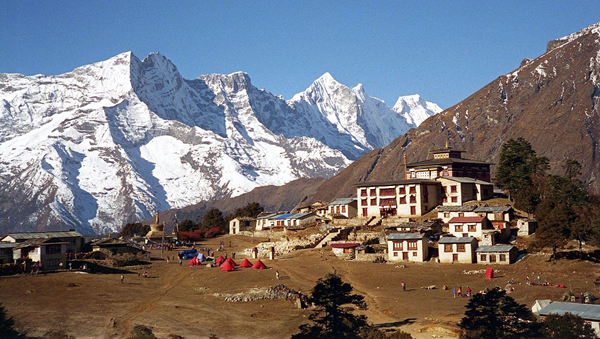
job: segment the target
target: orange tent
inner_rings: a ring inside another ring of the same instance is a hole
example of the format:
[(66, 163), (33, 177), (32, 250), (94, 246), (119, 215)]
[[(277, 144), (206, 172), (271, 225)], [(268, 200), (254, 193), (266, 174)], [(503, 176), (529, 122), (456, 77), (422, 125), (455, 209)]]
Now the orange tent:
[(217, 265), (221, 265), (225, 260), (222, 255), (218, 255), (220, 256), (216, 259), (216, 263)]
[(252, 264), (246, 257), (241, 263), (239, 266), (243, 268), (253, 267), (252, 266)]
[(220, 266), (222, 271), (234, 271), (235, 269), (235, 267), (228, 261), (226, 261)]
[(230, 263), (230, 264), (234, 266), (238, 266), (233, 260), (232, 258), (231, 260), (231, 257), (227, 258), (226, 261)]
[(252, 267), (254, 269), (265, 269), (268, 267), (259, 259), (257, 259), (257, 260)]

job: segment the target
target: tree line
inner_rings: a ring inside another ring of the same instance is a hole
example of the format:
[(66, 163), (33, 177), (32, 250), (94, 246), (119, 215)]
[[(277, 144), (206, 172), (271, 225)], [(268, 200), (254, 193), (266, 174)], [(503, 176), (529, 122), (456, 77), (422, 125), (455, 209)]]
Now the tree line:
[(502, 146), (500, 157), (494, 182), (498, 187), (506, 190), (515, 207), (526, 212), (537, 220), (539, 224), (532, 246), (533, 250), (548, 247), (552, 248), (554, 253), (569, 240), (574, 240), (578, 241), (580, 249), (585, 242), (600, 246), (600, 199), (596, 196), (589, 194), (579, 177), (581, 173), (581, 164), (576, 160), (567, 158), (561, 166), (562, 174), (550, 174), (549, 158), (538, 156), (528, 141), (521, 138), (507, 140)]

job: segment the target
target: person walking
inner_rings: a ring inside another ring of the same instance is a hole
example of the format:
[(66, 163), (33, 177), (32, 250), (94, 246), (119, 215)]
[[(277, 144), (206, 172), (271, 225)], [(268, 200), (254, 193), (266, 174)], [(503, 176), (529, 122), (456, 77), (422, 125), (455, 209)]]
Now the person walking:
[(280, 274), (277, 270), (276, 272), (276, 279), (279, 280), (280, 280)]
[(121, 285), (122, 284), (124, 283), (124, 275), (121, 275), (120, 278)]
[(453, 288), (453, 296), (455, 299), (457, 295), (457, 291), (456, 288)]
[(401, 282), (400, 285), (401, 285), (401, 289), (402, 291), (406, 291), (406, 286), (404, 282)]
[(538, 285), (541, 285), (541, 276), (539, 275), (537, 275), (537, 281)]
[(180, 256), (179, 260), (179, 264), (181, 267), (182, 263), (182, 259)]
[(468, 285), (467, 287), (467, 291), (466, 289), (467, 295), (467, 297), (471, 297), (472, 290), (471, 289)]

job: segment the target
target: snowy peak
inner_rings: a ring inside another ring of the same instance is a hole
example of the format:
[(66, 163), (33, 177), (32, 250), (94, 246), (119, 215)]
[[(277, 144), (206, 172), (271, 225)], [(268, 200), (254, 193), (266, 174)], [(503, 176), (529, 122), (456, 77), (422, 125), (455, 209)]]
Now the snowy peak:
[(401, 115), (411, 124), (418, 126), (429, 117), (443, 111), (437, 104), (423, 100), (419, 94), (414, 94), (416, 95), (400, 96), (393, 108), (394, 111)]

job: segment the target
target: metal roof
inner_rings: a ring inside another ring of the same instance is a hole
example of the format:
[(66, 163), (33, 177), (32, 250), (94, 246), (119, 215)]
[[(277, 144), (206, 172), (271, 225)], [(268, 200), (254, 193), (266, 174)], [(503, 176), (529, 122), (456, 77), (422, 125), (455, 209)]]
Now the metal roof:
[(3, 238), (9, 236), (17, 240), (37, 239), (46, 238), (54, 238), (77, 237), (83, 237), (79, 232), (75, 231), (57, 231), (53, 232), (28, 232), (12, 233), (6, 234)]
[(481, 246), (477, 248), (476, 252), (507, 252), (516, 247), (512, 245), (494, 245), (492, 246)]
[(287, 219), (300, 219), (306, 217), (306, 216), (315, 215), (314, 213), (310, 212), (306, 212), (304, 213), (300, 213), (288, 215), (289, 216), (285, 218)]
[(445, 176), (443, 177), (438, 177), (438, 179), (446, 179), (457, 182), (464, 183), (471, 183), (483, 185), (493, 185), (492, 183), (472, 178), (466, 177), (453, 177)]
[(548, 305), (542, 308), (536, 313), (539, 315), (546, 316), (551, 314), (555, 314), (562, 315), (566, 313), (570, 313), (581, 317), (586, 320), (600, 321), (600, 305), (588, 304), (573, 303), (563, 302), (553, 302)]
[(438, 159), (432, 159), (414, 163), (410, 164), (407, 164), (407, 168), (423, 167), (430, 166), (437, 166), (455, 164), (469, 164), (486, 165), (490, 165), (493, 163), (490, 163), (479, 161), (461, 158), (440, 158)]
[(438, 243), (441, 244), (446, 244), (465, 243), (470, 243), (476, 238), (472, 237), (443, 237), (439, 239)]
[(20, 244), (19, 243), (13, 242), (0, 242), (0, 249), (13, 248)]
[(276, 213), (270, 213), (272, 214), (268, 214), (263, 216), (257, 217), (257, 219), (271, 219), (273, 217), (279, 215)]
[(381, 182), (364, 182), (355, 184), (356, 187), (383, 186), (401, 185), (420, 184), (439, 184), (437, 181), (428, 179), (409, 179), (405, 180), (400, 180)]
[(482, 206), (475, 209), (475, 212), (485, 212), (483, 213), (492, 212), (507, 212), (513, 209), (512, 208), (511, 206)]
[(472, 205), (465, 205), (463, 206), (438, 206), (437, 210), (439, 211), (437, 212), (471, 212), (475, 210), (476, 206)]
[(388, 236), (388, 240), (416, 240), (423, 239), (425, 235), (413, 233), (392, 233)]
[(273, 218), (271, 219), (278, 220), (285, 219), (293, 215), (294, 214), (283, 214)]
[(332, 202), (328, 205), (346, 205), (351, 203), (357, 200), (357, 198), (337, 198)]
[(481, 223), (487, 217), (481, 216), (471, 216), (469, 217), (454, 217), (449, 220), (448, 223)]
[(352, 248), (356, 247), (360, 245), (360, 243), (334, 243), (330, 244), (330, 247), (335, 248)]

